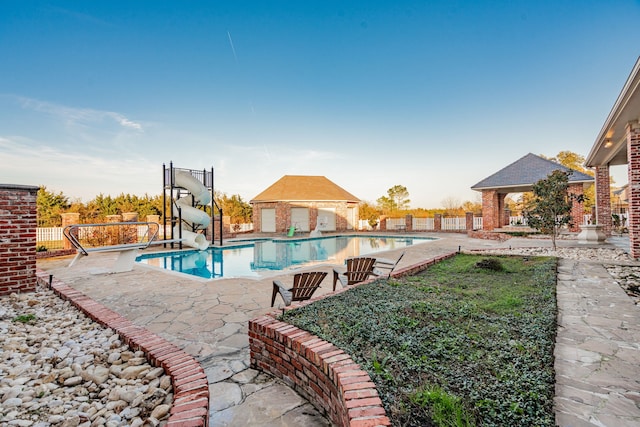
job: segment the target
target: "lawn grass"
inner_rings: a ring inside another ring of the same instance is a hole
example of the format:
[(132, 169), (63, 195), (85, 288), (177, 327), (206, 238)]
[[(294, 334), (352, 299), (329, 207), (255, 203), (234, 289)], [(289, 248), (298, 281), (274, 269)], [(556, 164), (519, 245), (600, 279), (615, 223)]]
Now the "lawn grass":
[(556, 258), (460, 255), (435, 265), (417, 275), (399, 279), (382, 280), (352, 288), (346, 292), (285, 313), (282, 319), (335, 344), (346, 352), (367, 371), (375, 383), (388, 415), (395, 426), (555, 426), (553, 410), (554, 383), (553, 352), (556, 330), (556, 304), (555, 291), (557, 262)]

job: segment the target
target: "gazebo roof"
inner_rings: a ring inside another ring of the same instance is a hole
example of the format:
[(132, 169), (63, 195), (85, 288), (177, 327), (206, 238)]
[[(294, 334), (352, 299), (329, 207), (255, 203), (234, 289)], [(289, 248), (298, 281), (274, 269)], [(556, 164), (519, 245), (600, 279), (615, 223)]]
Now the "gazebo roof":
[(285, 175), (265, 190), (253, 198), (249, 203), (261, 202), (284, 201), (290, 202), (295, 201), (337, 201), (360, 202), (358, 198), (323, 176), (311, 176)]
[(594, 182), (594, 178), (586, 174), (530, 153), (518, 160), (486, 178), (470, 188), (477, 191), (488, 190), (499, 190), (500, 193), (514, 193), (532, 191), (533, 185), (542, 179), (546, 179), (550, 173), (556, 170), (567, 171), (571, 171), (572, 175), (569, 178), (569, 183), (581, 183), (585, 184)]

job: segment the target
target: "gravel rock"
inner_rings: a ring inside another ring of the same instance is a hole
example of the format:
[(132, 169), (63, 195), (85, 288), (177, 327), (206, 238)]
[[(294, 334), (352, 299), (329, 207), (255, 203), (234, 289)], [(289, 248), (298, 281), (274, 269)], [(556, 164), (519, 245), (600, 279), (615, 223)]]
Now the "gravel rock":
[(94, 322), (50, 290), (38, 287), (35, 293), (0, 297), (0, 421), (0, 425), (51, 427), (74, 426), (134, 426), (166, 424), (173, 399), (170, 377), (161, 369), (150, 365), (143, 352), (135, 352), (125, 345), (115, 332)]

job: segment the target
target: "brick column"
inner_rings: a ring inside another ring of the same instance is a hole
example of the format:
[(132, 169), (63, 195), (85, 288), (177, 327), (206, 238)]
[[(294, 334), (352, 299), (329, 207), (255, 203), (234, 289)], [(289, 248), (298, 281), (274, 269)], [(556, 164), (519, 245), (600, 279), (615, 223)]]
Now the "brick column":
[(502, 226), (506, 226), (510, 225), (511, 210), (507, 208), (503, 210), (504, 214), (503, 220), (502, 222)]
[(482, 190), (482, 206), (483, 226), (483, 230), (490, 231), (501, 227), (500, 220), (501, 222), (502, 206), (504, 202), (504, 195), (502, 196), (495, 190)]
[(606, 236), (610, 236), (612, 229), (610, 186), (610, 173), (608, 164), (601, 166), (597, 166), (595, 171), (596, 183), (596, 224), (601, 225)]
[(409, 214), (405, 216), (405, 230), (408, 232), (413, 231), (412, 227), (413, 223), (413, 216), (410, 214)]
[(442, 229), (442, 215), (440, 214), (435, 214), (434, 217), (434, 231), (441, 231)]
[[(579, 226), (583, 224), (584, 220), (584, 211), (583, 204), (574, 199), (572, 202), (572, 208), (570, 214), (573, 220), (572, 222), (573, 224), (570, 228), (570, 232), (579, 232), (580, 230)], [(570, 184), (568, 187), (568, 192), (574, 196), (578, 196), (582, 195), (584, 191), (583, 184)], [(609, 230), (610, 233), (610, 227)]]
[[(78, 213), (61, 213), (62, 223), (63, 228), (70, 225), (79, 224), (79, 220), (80, 214)], [(63, 237), (63, 249), (67, 250), (75, 248), (69, 240), (65, 237)], [(77, 230), (76, 228), (73, 235), (77, 238)]]
[[(137, 243), (138, 239), (138, 230), (137, 225), (127, 226), (122, 228), (124, 228), (122, 232), (123, 236), (123, 243)], [(122, 214), (123, 222), (138, 222), (139, 216), (138, 212), (123, 212)]]
[(472, 231), (474, 228), (474, 214), (471, 212), (466, 212), (465, 215), (465, 221), (466, 227), (465, 227), (467, 231)]
[(381, 216), (380, 217), (379, 230), (381, 231), (385, 231), (387, 230), (386, 225), (386, 221), (387, 217), (383, 215)]
[(627, 145), (628, 173), (629, 224), (630, 254), (633, 258), (640, 258), (640, 126), (637, 121), (627, 125), (626, 133)]
[(0, 296), (13, 293), (34, 292), (36, 287), (36, 229), (37, 225), (36, 202), (38, 187), (20, 185), (0, 184)]

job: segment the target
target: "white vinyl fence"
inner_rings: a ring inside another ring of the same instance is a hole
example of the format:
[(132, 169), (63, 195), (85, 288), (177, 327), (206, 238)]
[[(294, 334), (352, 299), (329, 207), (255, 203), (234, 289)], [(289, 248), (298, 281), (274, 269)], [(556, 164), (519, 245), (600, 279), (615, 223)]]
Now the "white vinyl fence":
[(442, 218), (441, 226), (442, 230), (453, 231), (462, 230), (466, 230), (466, 217), (452, 217), (450, 218)]
[(415, 231), (423, 231), (434, 230), (434, 218), (420, 218), (414, 217), (412, 220), (412, 229)]

